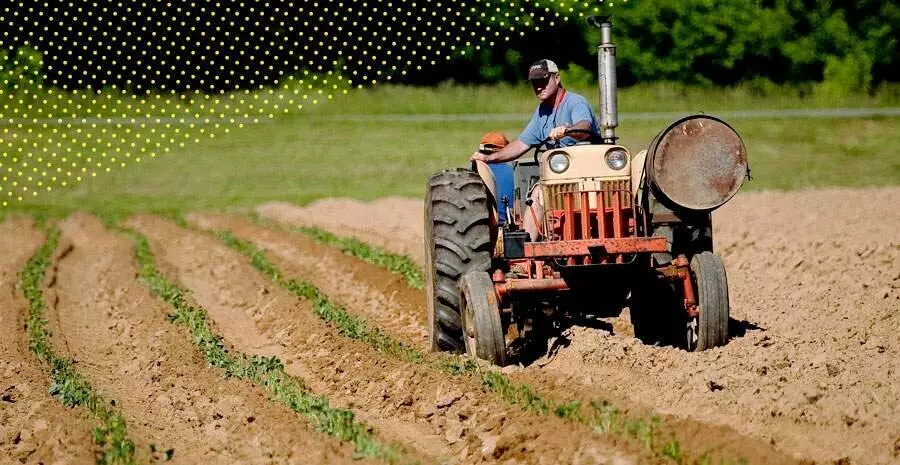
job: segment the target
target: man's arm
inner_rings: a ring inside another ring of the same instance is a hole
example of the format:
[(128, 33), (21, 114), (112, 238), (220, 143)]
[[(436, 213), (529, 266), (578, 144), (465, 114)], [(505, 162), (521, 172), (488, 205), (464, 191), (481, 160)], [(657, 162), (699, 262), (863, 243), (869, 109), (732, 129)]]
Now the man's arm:
[(503, 148), (492, 154), (486, 155), (476, 151), (470, 158), (472, 161), (479, 160), (489, 163), (501, 163), (511, 161), (516, 159), (523, 155), (530, 147), (518, 139), (516, 139)]
[[(592, 129), (590, 120), (581, 120), (570, 126), (559, 126), (551, 130), (549, 136), (555, 140), (559, 140), (565, 137), (570, 137), (577, 140), (583, 140), (591, 136), (590, 132)], [(564, 133), (568, 130), (572, 130), (574, 129), (581, 129), (589, 132), (580, 132), (567, 135)]]

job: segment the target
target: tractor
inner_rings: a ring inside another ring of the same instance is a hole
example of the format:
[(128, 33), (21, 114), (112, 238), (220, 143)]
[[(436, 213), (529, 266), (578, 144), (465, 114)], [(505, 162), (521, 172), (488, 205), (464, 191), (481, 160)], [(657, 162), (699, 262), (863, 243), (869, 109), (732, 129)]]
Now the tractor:
[[(589, 18), (601, 31), (598, 49), (600, 135), (564, 148), (548, 148), (546, 142), (532, 148), (535, 157), (522, 156), (514, 164), (514, 197), (499, 196), (491, 171), (482, 161), (470, 167), (441, 171), (428, 178), (425, 196), (425, 271), (429, 338), (432, 350), (463, 353), (502, 366), (515, 360), (522, 361), (566, 321), (583, 320), (628, 309), (635, 336), (647, 344), (670, 345), (697, 352), (726, 344), (729, 336), (729, 301), (725, 265), (713, 249), (712, 212), (730, 200), (750, 175), (746, 148), (737, 132), (721, 119), (700, 114), (683, 117), (663, 128), (645, 150), (635, 153), (616, 142), (617, 115), (615, 53), (609, 18)], [(544, 217), (533, 219), (540, 227), (541, 235), (534, 241), (522, 227), (525, 215), (534, 214), (528, 192), (539, 188)], [(506, 218), (497, 218), (499, 205), (506, 206)]]

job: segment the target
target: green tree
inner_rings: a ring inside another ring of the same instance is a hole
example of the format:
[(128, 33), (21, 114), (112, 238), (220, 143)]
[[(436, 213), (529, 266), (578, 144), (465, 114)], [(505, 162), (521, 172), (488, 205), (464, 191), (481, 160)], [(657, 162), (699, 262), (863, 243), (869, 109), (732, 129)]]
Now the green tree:
[(41, 87), (43, 80), (43, 56), (41, 52), (31, 47), (25, 46), (12, 50), (6, 48), (0, 49), (0, 85), (6, 93), (36, 93)]

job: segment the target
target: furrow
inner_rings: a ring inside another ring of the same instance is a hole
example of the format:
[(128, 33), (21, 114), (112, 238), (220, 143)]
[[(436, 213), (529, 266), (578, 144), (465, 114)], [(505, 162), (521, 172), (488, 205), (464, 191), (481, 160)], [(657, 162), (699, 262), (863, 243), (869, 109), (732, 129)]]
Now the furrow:
[[(751, 457), (755, 463), (793, 463), (794, 460), (761, 441), (743, 436), (727, 426), (705, 424), (675, 417), (663, 417), (642, 406), (593, 387), (585, 387), (583, 379), (569, 375), (509, 367), (510, 374), (492, 373), (481, 377), (488, 388), (496, 390), (507, 400), (536, 411), (551, 411), (570, 420), (587, 424), (653, 450), (658, 456), (697, 460), (714, 457), (724, 460)], [(256, 240), (267, 235), (282, 237), (284, 245), (278, 246), (275, 240), (263, 245), (271, 251), (280, 268), (306, 276), (317, 285), (322, 285), (324, 293), (345, 304), (355, 316), (376, 313), (383, 315), (415, 311), (422, 312), (424, 293), (415, 289), (397, 290), (396, 276), (383, 268), (348, 257), (331, 247), (323, 247), (300, 235), (250, 227), (240, 220), (232, 218), (228, 226), (246, 228), (246, 237)], [(361, 307), (353, 304), (353, 298), (345, 299), (349, 289), (376, 294), (390, 292), (395, 298), (390, 306)], [(324, 274), (315, 269), (325, 263), (332, 275), (349, 275), (348, 282), (343, 286), (336, 286), (323, 279), (317, 279)], [(385, 334), (374, 328), (370, 331), (390, 340), (399, 338), (405, 345), (413, 342), (403, 333), (389, 329)], [(193, 222), (201, 227), (211, 226), (213, 221), (229, 222), (221, 217), (193, 217)], [(443, 357), (431, 357), (429, 362), (455, 369), (460, 363), (447, 363)], [(367, 253), (364, 248), (359, 248), (358, 255)], [(292, 253), (284, 252), (293, 247)]]
[(48, 269), (52, 262), (51, 256), (58, 253), (59, 231), (49, 230), (46, 240), (27, 262), (22, 273), (21, 288), (30, 307), (26, 321), (28, 347), (35, 356), (49, 368), (51, 381), (49, 393), (60, 399), (64, 405), (71, 407), (81, 406), (99, 421), (99, 425), (94, 427), (91, 432), (96, 448), (95, 457), (98, 464), (135, 464), (135, 443), (129, 435), (124, 417), (116, 407), (116, 403), (95, 390), (83, 374), (83, 370), (76, 370), (75, 361), (66, 354), (58, 351), (51, 339), (52, 332), (46, 319), (48, 311), (47, 300), (52, 299), (46, 296), (47, 287), (53, 284), (56, 278), (48, 277)]
[[(184, 299), (192, 305), (203, 308), (223, 339), (239, 351), (251, 357), (273, 357), (280, 361), (285, 376), (293, 380), (302, 380), (301, 389), (311, 398), (313, 392), (323, 400), (328, 417), (339, 416), (349, 421), (361, 440), (382, 444), (382, 438), (398, 443), (409, 444), (417, 449), (403, 454), (406, 460), (413, 460), (417, 457), (439, 458), (425, 446), (433, 443), (427, 435), (402, 422), (371, 414), (366, 410), (368, 398), (355, 391), (362, 389), (356, 365), (362, 365), (360, 352), (333, 343), (330, 335), (318, 331), (302, 319), (297, 320), (296, 298), (266, 283), (240, 257), (213, 239), (198, 233), (191, 233), (166, 220), (148, 216), (137, 216), (125, 224), (147, 238), (158, 269), (178, 287), (184, 289)], [(379, 429), (374, 436), (365, 428), (366, 423)], [(354, 383), (350, 395), (343, 383)], [(395, 452), (398, 446), (381, 446)], [(346, 373), (355, 375), (349, 380), (344, 380)], [(339, 428), (335, 433), (344, 435)]]
[(359, 456), (379, 458), (389, 462), (400, 462), (401, 453), (391, 447), (385, 447), (378, 443), (366, 427), (355, 421), (352, 412), (330, 407), (326, 398), (312, 395), (303, 381), (286, 373), (283, 362), (276, 356), (249, 355), (226, 348), (225, 342), (213, 329), (205, 309), (190, 304), (186, 291), (170, 281), (158, 270), (146, 237), (132, 230), (127, 230), (136, 243), (136, 256), (141, 269), (141, 276), (149, 285), (153, 293), (163, 298), (175, 311), (171, 318), (174, 323), (187, 327), (197, 347), (210, 365), (223, 369), (227, 376), (250, 380), (268, 391), (274, 400), (281, 403), (305, 417), (322, 432), (336, 438), (353, 444)]
[(96, 422), (84, 410), (67, 408), (47, 393), (50, 381), (46, 370), (29, 350), (25, 331), (29, 304), (19, 290), (24, 283), (19, 280), (19, 273), (45, 240), (44, 234), (34, 226), (30, 220), (19, 218), (0, 223), (0, 455), (21, 463), (38, 463), (63, 462), (77, 464), (95, 463), (94, 450), (101, 450), (93, 443), (91, 431)]
[(286, 408), (271, 404), (263, 393), (251, 388), (248, 382), (235, 379), (224, 379), (208, 365), (191, 344), (189, 335), (170, 323), (169, 307), (150, 293), (136, 278), (140, 271), (134, 264), (133, 242), (124, 235), (108, 231), (96, 218), (76, 213), (61, 224), (61, 245), (46, 292), (48, 301), (53, 302), (50, 323), (54, 336), (54, 344), (78, 362), (78, 369), (93, 385), (115, 398), (130, 429), (142, 441), (137, 446), (140, 461), (167, 459), (179, 463), (288, 463), (302, 461), (317, 463), (344, 463), (353, 461), (353, 451), (315, 432)]
[[(606, 392), (672, 417), (725, 426), (794, 457), (825, 462), (890, 463), (897, 462), (900, 426), (893, 413), (900, 409), (900, 392), (890, 380), (900, 371), (900, 340), (897, 333), (900, 296), (900, 251), (896, 235), (900, 189), (894, 186), (859, 189), (815, 189), (792, 192), (741, 193), (714, 214), (716, 251), (723, 256), (727, 267), (731, 306), (731, 340), (723, 347), (698, 353), (645, 345), (632, 338), (627, 310), (618, 316), (566, 329), (551, 356), (510, 377), (529, 380), (536, 372), (578, 389)], [(370, 243), (421, 260), (422, 236), (422, 203), (416, 199), (364, 202), (328, 199), (303, 208), (285, 204), (264, 206), (257, 209), (264, 218), (297, 226), (316, 226), (340, 235), (354, 235)], [(684, 428), (684, 435), (691, 438), (693, 428)]]
[[(289, 261), (299, 253), (292, 242), (295, 238), (280, 231), (268, 230), (238, 218), (203, 215), (190, 218), (194, 224), (213, 230), (232, 230), (239, 239), (235, 240), (225, 233), (222, 238), (250, 256), (253, 263), (266, 274), (280, 282), (284, 287), (311, 301), (314, 311), (340, 331), (347, 338), (365, 343), (383, 354), (386, 360), (404, 361), (421, 374), (420, 380), (427, 374), (445, 385), (465, 386), (460, 392), (466, 392), (481, 405), (492, 405), (494, 410), (504, 412), (510, 426), (515, 425), (533, 427), (536, 421), (541, 422), (539, 437), (544, 437), (541, 447), (552, 448), (562, 435), (573, 441), (588, 441), (601, 443), (625, 456), (642, 457), (641, 461), (649, 462), (663, 461), (663, 457), (645, 447), (626, 443), (613, 436), (596, 434), (587, 422), (570, 421), (574, 416), (571, 411), (557, 410), (558, 405), (543, 401), (526, 389), (504, 383), (502, 377), (491, 371), (473, 377), (476, 365), (458, 358), (428, 360), (417, 350), (398, 344), (379, 344), (380, 340), (391, 338), (372, 330), (337, 305), (328, 300), (327, 294), (303, 282), (279, 278), (280, 273), (266, 270), (265, 256), (249, 249), (257, 246), (277, 256), (285, 253)], [(329, 279), (326, 270), (318, 270), (316, 284)], [(549, 424), (560, 435), (545, 434)], [(284, 268), (285, 272), (296, 277), (296, 269)], [(461, 372), (468, 372), (469, 376), (453, 376)], [(247, 246), (246, 240), (250, 241), (256, 246)], [(280, 267), (284, 261), (276, 259)], [(570, 405), (569, 410), (579, 410)], [(402, 350), (390, 349), (399, 346)], [(560, 431), (570, 431), (563, 435)]]

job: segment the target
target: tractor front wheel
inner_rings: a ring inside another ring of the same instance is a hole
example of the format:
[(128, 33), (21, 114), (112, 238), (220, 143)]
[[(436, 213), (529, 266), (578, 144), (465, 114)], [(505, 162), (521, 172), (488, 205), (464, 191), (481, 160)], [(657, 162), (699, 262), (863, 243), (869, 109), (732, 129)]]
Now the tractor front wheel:
[(507, 352), (503, 327), (493, 282), (487, 272), (470, 272), (462, 277), (460, 281), (460, 305), (466, 353), (470, 356), (479, 358), (500, 366), (505, 366)]
[(724, 264), (719, 256), (710, 252), (703, 252), (693, 256), (690, 263), (691, 272), (694, 278), (699, 315), (688, 319), (687, 330), (687, 348), (691, 351), (701, 351), (725, 345), (728, 339), (729, 307), (729, 302), (726, 273)]

